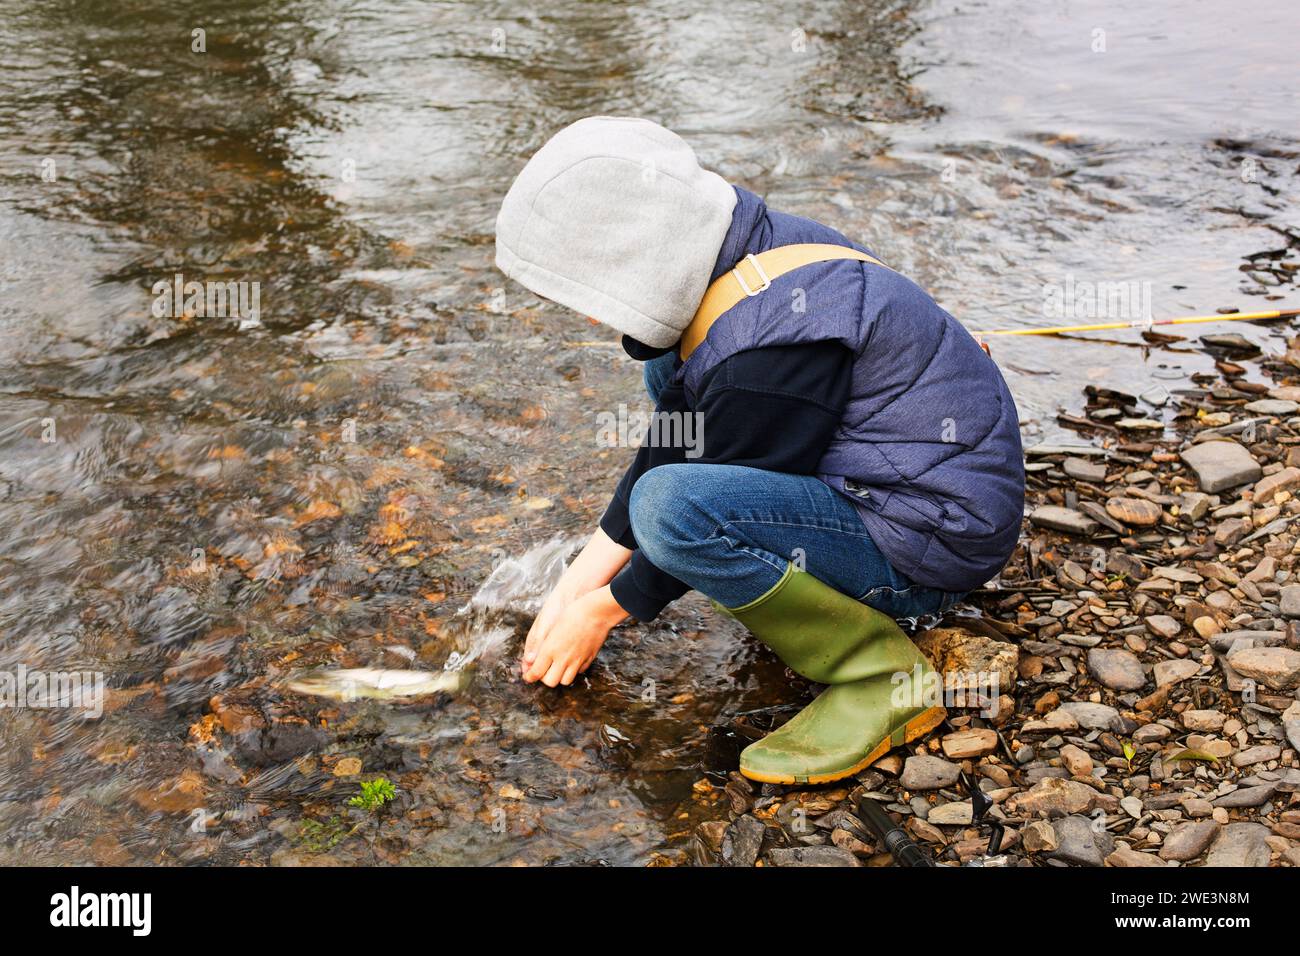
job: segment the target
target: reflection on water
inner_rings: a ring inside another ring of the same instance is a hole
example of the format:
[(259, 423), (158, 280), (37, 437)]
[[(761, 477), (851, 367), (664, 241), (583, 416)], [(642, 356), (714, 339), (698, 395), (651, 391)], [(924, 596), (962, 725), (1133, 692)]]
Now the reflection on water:
[[(347, 862), (641, 862), (681, 846), (712, 725), (792, 697), (779, 664), (692, 598), (651, 626), (619, 630), (580, 690), (561, 694), (517, 682), (509, 651), (479, 660), (472, 692), (410, 702), (317, 700), (286, 691), (284, 681), (312, 668), (437, 669), (469, 646), (461, 608), (494, 567), (555, 535), (580, 536), (593, 525), (628, 453), (598, 446), (595, 411), (637, 399), (637, 370), (570, 315), (505, 284), (491, 266), (491, 226), (500, 197), (525, 158), (562, 124), (592, 112), (645, 114), (683, 132), (713, 167), (782, 208), (827, 220), (917, 277), (972, 328), (1043, 323), (1044, 283), (1118, 280), (1149, 283), (1157, 315), (1262, 304), (1282, 290), (1245, 257), (1295, 243), (1295, 75), (1276, 3), (1242, 16), (1189, 0), (1180, 12), (1095, 3), (1085, 12), (979, 4), (552, 4), (533, 12), (506, 3), (0, 2), (6, 85), (0, 104), (0, 390), (0, 672), (103, 673), (104, 716), (40, 707), (0, 711), (0, 862), (291, 862), (325, 852)], [(996, 342), (1032, 439), (1090, 382), (1138, 389), (1206, 367), (1201, 353), (1031, 339)], [(155, 284), (176, 277), (205, 284), (258, 283), (261, 326), (241, 329), (237, 316), (155, 309)], [(360, 781), (383, 774), (399, 795), (381, 825), (344, 838), (336, 823)], [(516, 639), (527, 621), (518, 613), (494, 623)]]

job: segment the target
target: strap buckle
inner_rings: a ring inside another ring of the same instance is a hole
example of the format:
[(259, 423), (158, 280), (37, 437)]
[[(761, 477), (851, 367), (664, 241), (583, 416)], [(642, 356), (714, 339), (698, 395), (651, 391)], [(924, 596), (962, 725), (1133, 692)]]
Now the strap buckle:
[[(753, 253), (747, 255), (731, 272), (747, 297), (752, 297), (771, 287), (772, 281), (763, 268)], [(740, 265), (748, 261), (762, 284), (754, 290), (747, 284), (740, 271)]]

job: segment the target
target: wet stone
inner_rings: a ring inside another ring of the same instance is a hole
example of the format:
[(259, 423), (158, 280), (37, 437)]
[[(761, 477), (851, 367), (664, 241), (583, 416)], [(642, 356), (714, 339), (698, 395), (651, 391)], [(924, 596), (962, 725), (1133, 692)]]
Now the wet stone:
[(1114, 850), (1114, 840), (1110, 833), (1103, 829), (1099, 831), (1093, 827), (1093, 821), (1088, 817), (1072, 815), (1052, 823), (1058, 844), (1057, 849), (1048, 855), (1052, 858), (1082, 866), (1102, 866), (1106, 857)]
[(901, 787), (908, 790), (933, 790), (955, 785), (959, 778), (960, 766), (938, 757), (923, 755), (907, 757), (900, 780)]
[(1249, 647), (1231, 651), (1227, 656), (1227, 662), (1240, 676), (1256, 680), (1275, 690), (1290, 691), (1300, 685), (1300, 651), (1282, 647)]
[(1050, 529), (1083, 536), (1090, 536), (1096, 532), (1098, 525), (1097, 521), (1072, 509), (1051, 505), (1044, 505), (1035, 509), (1030, 516), (1031, 523)]
[(721, 854), (723, 865), (735, 867), (752, 867), (758, 858), (766, 830), (766, 825), (753, 816), (748, 814), (737, 819), (727, 830), (722, 839)]
[(1066, 475), (1075, 480), (1097, 483), (1103, 483), (1107, 475), (1107, 469), (1104, 464), (1089, 461), (1085, 459), (1071, 456), (1066, 458), (1062, 464), (1062, 468)]
[(1264, 867), (1269, 865), (1270, 853), (1266, 840), (1270, 832), (1264, 825), (1250, 822), (1235, 822), (1223, 827), (1206, 857), (1206, 867)]
[(1107, 705), (1097, 703), (1077, 701), (1071, 701), (1062, 704), (1057, 710), (1064, 712), (1075, 720), (1078, 726), (1090, 729), (1108, 730), (1118, 718), (1119, 714), (1115, 708)]
[(1132, 653), (1126, 650), (1094, 648), (1088, 652), (1087, 662), (1089, 670), (1097, 680), (1105, 686), (1115, 690), (1126, 691), (1138, 690), (1145, 686), (1146, 682), (1145, 670), (1140, 660)]
[(826, 846), (784, 848), (773, 849), (768, 855), (773, 865), (781, 867), (857, 867), (862, 865), (854, 853), (841, 847), (832, 845)]
[(1213, 805), (1217, 808), (1233, 809), (1257, 807), (1270, 800), (1277, 789), (1277, 783), (1272, 783), (1249, 787), (1243, 787), (1214, 800)]
[(1219, 831), (1219, 825), (1210, 819), (1179, 824), (1167, 836), (1159, 852), (1160, 857), (1165, 860), (1186, 861), (1200, 856), (1209, 846)]
[(1151, 527), (1157, 525), (1162, 515), (1160, 506), (1147, 500), (1129, 497), (1112, 497), (1106, 501), (1106, 511), (1113, 518), (1125, 524), (1137, 527)]
[(1246, 448), (1234, 441), (1228, 440), (1215, 440), (1193, 445), (1181, 453), (1182, 460), (1195, 472), (1202, 491), (1210, 494), (1256, 481), (1262, 476), (1262, 469)]

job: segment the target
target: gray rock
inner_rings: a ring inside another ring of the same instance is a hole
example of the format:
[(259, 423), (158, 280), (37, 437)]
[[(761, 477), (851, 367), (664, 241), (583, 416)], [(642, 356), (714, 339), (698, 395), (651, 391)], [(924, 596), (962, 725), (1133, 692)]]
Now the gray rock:
[(960, 766), (938, 757), (922, 755), (907, 757), (900, 779), (900, 785), (906, 790), (932, 790), (955, 785), (959, 778)]
[(1186, 730), (1196, 732), (1217, 732), (1222, 728), (1226, 720), (1225, 714), (1216, 710), (1186, 710), (1181, 715), (1181, 721)]
[(814, 846), (810, 847), (778, 848), (769, 852), (769, 857), (774, 866), (785, 867), (857, 867), (862, 865), (852, 851), (836, 846)]
[(1201, 669), (1200, 663), (1193, 660), (1183, 659), (1158, 661), (1153, 668), (1153, 674), (1158, 688), (1179, 683), (1196, 675)]
[(1108, 730), (1119, 717), (1118, 711), (1114, 708), (1107, 705), (1082, 701), (1069, 701), (1060, 705), (1057, 709), (1064, 712), (1073, 718), (1081, 728)]
[(1121, 691), (1133, 691), (1142, 689), (1146, 683), (1146, 674), (1141, 661), (1132, 653), (1126, 650), (1114, 648), (1094, 648), (1088, 652), (1087, 661), (1089, 670), (1100, 683), (1109, 688)]
[(1052, 822), (1058, 845), (1057, 849), (1048, 854), (1050, 858), (1084, 866), (1102, 866), (1106, 857), (1114, 850), (1114, 840), (1110, 833), (1103, 828), (1094, 829), (1093, 822), (1089, 817), (1073, 815)]
[(1281, 588), (1279, 594), (1281, 613), (1287, 618), (1300, 618), (1300, 584), (1290, 584)]
[(940, 805), (931, 809), (927, 817), (927, 822), (939, 826), (951, 826), (956, 825), (967, 826), (971, 824), (973, 817), (973, 811), (972, 804), (968, 801), (962, 802), (952, 802)]
[(1182, 630), (1182, 623), (1170, 616), (1161, 614), (1148, 616), (1145, 620), (1148, 630), (1160, 637), (1171, 639), (1177, 636)]
[(1240, 768), (1279, 759), (1281, 752), (1281, 747), (1277, 745), (1259, 745), (1240, 751), (1233, 755), (1232, 762), (1234, 766)]
[(1277, 782), (1248, 787), (1243, 787), (1218, 798), (1213, 801), (1214, 806), (1228, 809), (1257, 807), (1268, 801), (1277, 790)]
[(1030, 515), (1031, 523), (1054, 530), (1085, 536), (1089, 536), (1097, 532), (1098, 522), (1075, 510), (1053, 505), (1044, 505), (1035, 509)]
[(1237, 674), (1263, 683), (1274, 690), (1289, 691), (1300, 685), (1300, 652), (1284, 647), (1243, 647), (1228, 652), (1227, 662)]
[(1107, 474), (1107, 469), (1105, 465), (1088, 461), (1077, 457), (1067, 457), (1063, 462), (1062, 467), (1066, 475), (1075, 480), (1097, 483), (1104, 482)]
[(1241, 867), (1267, 867), (1270, 859), (1270, 849), (1265, 841), (1271, 832), (1266, 826), (1256, 823), (1239, 822), (1227, 824), (1220, 832), (1206, 859), (1206, 866)]
[(1262, 476), (1262, 469), (1246, 448), (1235, 441), (1227, 440), (1215, 440), (1193, 445), (1181, 453), (1182, 460), (1195, 472), (1202, 491), (1209, 494), (1256, 481)]
[(721, 852), (723, 865), (739, 867), (753, 867), (760, 852), (766, 828), (763, 823), (752, 815), (746, 814), (736, 820), (727, 830), (723, 837)]
[(1160, 857), (1165, 860), (1184, 861), (1194, 859), (1206, 850), (1219, 831), (1219, 825), (1211, 819), (1178, 824), (1167, 836), (1159, 852)]
[(1280, 416), (1289, 415), (1300, 409), (1300, 405), (1293, 401), (1269, 398), (1261, 399), (1247, 403), (1244, 407), (1246, 411), (1259, 415)]
[(1154, 854), (1137, 851), (1125, 844), (1119, 843), (1111, 854), (1107, 856), (1105, 862), (1112, 867), (1136, 868), (1143, 867), (1152, 867), (1165, 868), (1168, 864), (1162, 861)]
[(1151, 723), (1138, 728), (1132, 735), (1134, 743), (1141, 744), (1156, 742), (1167, 739), (1171, 733), (1170, 728), (1158, 723)]

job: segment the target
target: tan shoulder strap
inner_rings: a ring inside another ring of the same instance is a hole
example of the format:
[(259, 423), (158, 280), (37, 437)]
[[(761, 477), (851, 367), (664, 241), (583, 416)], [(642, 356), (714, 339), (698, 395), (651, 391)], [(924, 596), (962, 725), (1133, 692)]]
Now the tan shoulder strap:
[(684, 362), (705, 339), (709, 330), (718, 318), (745, 298), (757, 295), (767, 289), (774, 279), (805, 265), (832, 260), (858, 260), (884, 266), (879, 260), (849, 247), (830, 244), (794, 244), (774, 248), (761, 253), (748, 255), (734, 268), (717, 279), (708, 287), (692, 320), (683, 334), (679, 346), (680, 355)]

